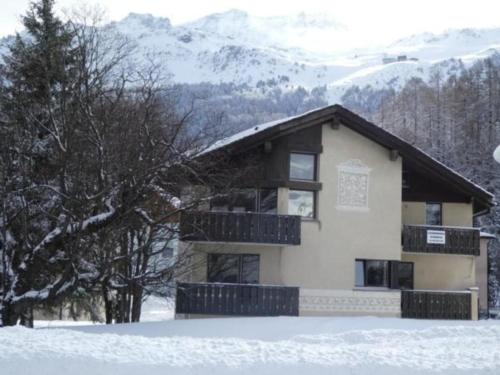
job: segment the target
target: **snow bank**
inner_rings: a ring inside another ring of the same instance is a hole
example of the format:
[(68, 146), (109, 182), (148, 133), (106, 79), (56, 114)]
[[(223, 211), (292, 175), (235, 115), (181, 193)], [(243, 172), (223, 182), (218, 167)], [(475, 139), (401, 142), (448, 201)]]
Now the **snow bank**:
[(241, 318), (158, 322), (123, 325), (76, 327), (69, 329), (40, 329), (30, 330), (19, 327), (0, 329), (0, 373), (9, 375), (52, 374), (92, 375), (109, 374), (131, 375), (182, 374), (274, 374), (385, 374), (495, 374), (500, 372), (500, 322), (463, 322), (421, 321), (373, 318)]

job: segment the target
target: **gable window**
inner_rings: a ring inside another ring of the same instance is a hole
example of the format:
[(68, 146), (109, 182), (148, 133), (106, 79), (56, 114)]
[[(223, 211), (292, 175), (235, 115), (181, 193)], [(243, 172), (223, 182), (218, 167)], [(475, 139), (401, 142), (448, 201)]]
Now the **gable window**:
[(289, 190), (288, 201), (288, 211), (289, 215), (297, 215), (301, 216), (305, 218), (315, 218), (315, 191), (297, 190)]
[(316, 154), (296, 153), (290, 153), (290, 174), (289, 176), (290, 180), (297, 180), (316, 181)]
[(441, 226), (442, 224), (442, 204), (440, 203), (426, 203), (426, 224), (428, 225), (432, 225)]
[(232, 283), (254, 284), (259, 282), (259, 255), (223, 254), (208, 254), (208, 271), (207, 282)]
[(403, 169), (402, 172), (402, 188), (405, 189), (409, 189), (410, 187), (410, 174), (408, 170), (407, 169)]

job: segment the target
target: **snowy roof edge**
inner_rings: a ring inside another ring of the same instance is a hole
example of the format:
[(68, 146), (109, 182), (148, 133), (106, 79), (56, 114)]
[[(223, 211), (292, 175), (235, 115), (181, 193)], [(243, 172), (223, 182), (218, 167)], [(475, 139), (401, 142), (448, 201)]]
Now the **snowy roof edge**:
[(366, 129), (360, 134), (379, 143), (383, 144), (376, 136), (373, 132), (378, 132), (378, 135), (385, 137), (387, 142), (397, 142), (400, 144), (395, 146), (404, 146), (406, 149), (417, 153), (462, 181), (475, 190), (478, 190), (489, 197), (489, 201), (490, 206), (495, 206), (494, 195), (482, 187), (462, 175), (450, 167), (439, 161), (421, 149), (409, 143), (400, 137), (372, 123), (351, 111), (338, 104), (335, 104), (324, 107), (316, 108), (296, 116), (292, 116), (257, 125), (215, 142), (215, 143), (203, 151), (200, 155), (207, 154), (236, 144), (252, 138), (263, 133), (267, 130), (271, 131), (279, 126), (316, 114), (335, 115), (343, 115), (348, 120), (341, 123), (353, 129), (351, 121), (362, 122), (361, 126), (354, 130), (360, 130), (362, 126)]

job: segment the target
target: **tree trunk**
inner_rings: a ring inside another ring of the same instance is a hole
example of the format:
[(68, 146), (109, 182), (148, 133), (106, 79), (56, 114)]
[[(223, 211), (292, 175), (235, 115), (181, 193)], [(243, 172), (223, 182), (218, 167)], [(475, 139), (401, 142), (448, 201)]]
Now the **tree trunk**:
[(19, 319), (19, 313), (16, 312), (15, 307), (13, 304), (4, 301), (0, 309), (1, 317), (1, 326), (15, 326), (17, 323)]
[(107, 286), (103, 285), (102, 290), (102, 294), (104, 302), (105, 312), (105, 320), (106, 324), (112, 324), (113, 320), (113, 303), (111, 299), (109, 298)]
[(132, 322), (139, 322), (141, 313), (143, 291), (141, 286), (136, 286), (135, 285), (133, 294), (132, 315), (132, 319), (131, 317)]
[(27, 307), (20, 315), (20, 325), (21, 325), (27, 328), (32, 328), (34, 327), (33, 316), (33, 308), (31, 307)]

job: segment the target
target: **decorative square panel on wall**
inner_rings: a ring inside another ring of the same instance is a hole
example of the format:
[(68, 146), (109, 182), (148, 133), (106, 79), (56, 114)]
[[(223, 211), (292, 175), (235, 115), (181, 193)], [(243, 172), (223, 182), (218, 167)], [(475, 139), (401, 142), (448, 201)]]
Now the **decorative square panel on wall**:
[(338, 184), (337, 209), (343, 210), (362, 211), (368, 211), (369, 209), (368, 203), (369, 187), (369, 176), (371, 169), (369, 168), (358, 159), (352, 159), (338, 165), (337, 164), (338, 176)]

